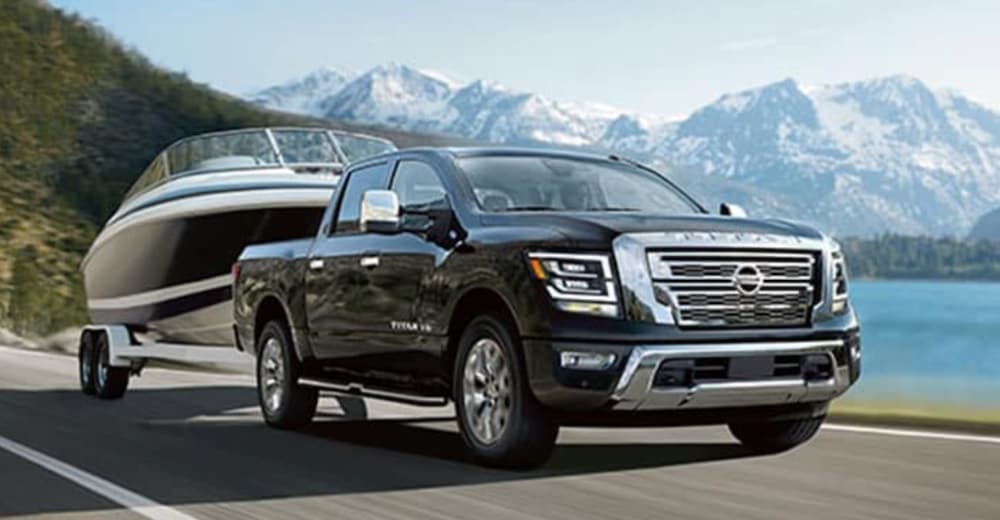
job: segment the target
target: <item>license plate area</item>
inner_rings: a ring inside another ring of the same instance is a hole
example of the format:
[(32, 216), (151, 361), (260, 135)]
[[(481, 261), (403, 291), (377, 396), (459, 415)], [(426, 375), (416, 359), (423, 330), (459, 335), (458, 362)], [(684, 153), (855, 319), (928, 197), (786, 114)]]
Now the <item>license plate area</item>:
[(774, 356), (741, 356), (729, 358), (728, 367), (728, 379), (733, 380), (754, 380), (774, 377)]
[(829, 379), (833, 374), (832, 358), (826, 354), (811, 354), (809, 355), (764, 355), (682, 358), (667, 359), (661, 362), (654, 376), (653, 387), (663, 388), (670, 387), (689, 387), (702, 383), (758, 381), (778, 379), (799, 378), (809, 381)]

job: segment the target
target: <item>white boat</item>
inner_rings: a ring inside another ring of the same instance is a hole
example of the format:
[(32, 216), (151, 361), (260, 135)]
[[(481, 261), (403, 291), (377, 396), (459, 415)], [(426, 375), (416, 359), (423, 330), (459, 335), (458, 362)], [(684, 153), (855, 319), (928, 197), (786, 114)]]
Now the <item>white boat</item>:
[(314, 235), (344, 166), (349, 162), (396, 149), (391, 142), (376, 137), (317, 128), (260, 128), (213, 133), (182, 139), (167, 148), (156, 157), (126, 195), (124, 201), (97, 236), (81, 265), (92, 324), (125, 326), (136, 341), (214, 346), (233, 345), (231, 267), (244, 247), (249, 244), (309, 237)]

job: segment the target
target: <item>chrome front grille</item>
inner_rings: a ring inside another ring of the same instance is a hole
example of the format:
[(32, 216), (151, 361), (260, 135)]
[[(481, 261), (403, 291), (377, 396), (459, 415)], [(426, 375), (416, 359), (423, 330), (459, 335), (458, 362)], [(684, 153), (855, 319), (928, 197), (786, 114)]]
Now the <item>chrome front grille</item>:
[(648, 252), (647, 257), (657, 300), (671, 308), (676, 322), (682, 327), (721, 328), (744, 327), (780, 327), (803, 326), (808, 324), (813, 305), (817, 302), (819, 278), (816, 253), (797, 251), (726, 250), (722, 251), (680, 249), (676, 250)]

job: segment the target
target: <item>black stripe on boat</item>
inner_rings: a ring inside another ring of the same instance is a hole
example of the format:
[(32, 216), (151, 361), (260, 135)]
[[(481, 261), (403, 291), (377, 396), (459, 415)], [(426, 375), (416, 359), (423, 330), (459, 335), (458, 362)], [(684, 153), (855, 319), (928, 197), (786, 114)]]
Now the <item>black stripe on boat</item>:
[(91, 319), (97, 323), (144, 324), (177, 316), (231, 300), (232, 296), (232, 285), (227, 285), (192, 294), (149, 304), (117, 309), (91, 309)]

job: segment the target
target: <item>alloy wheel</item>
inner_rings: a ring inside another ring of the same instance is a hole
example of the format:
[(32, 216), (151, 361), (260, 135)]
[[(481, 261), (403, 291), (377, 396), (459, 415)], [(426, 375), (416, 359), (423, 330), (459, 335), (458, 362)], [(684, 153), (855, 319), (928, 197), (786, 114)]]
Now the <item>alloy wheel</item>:
[(474, 343), (467, 356), (463, 372), (463, 401), (465, 413), (473, 436), (481, 443), (488, 445), (495, 443), (501, 438), (510, 420), (513, 403), (510, 364), (500, 344), (492, 338), (482, 338)]
[(261, 358), (260, 374), (261, 382), (260, 387), (263, 394), (263, 402), (268, 412), (273, 413), (280, 409), (282, 401), (285, 383), (285, 369), (282, 348), (280, 343), (275, 337), (269, 337), (265, 343)]

